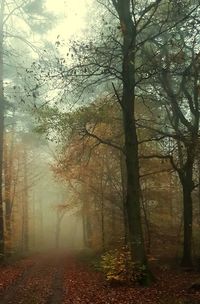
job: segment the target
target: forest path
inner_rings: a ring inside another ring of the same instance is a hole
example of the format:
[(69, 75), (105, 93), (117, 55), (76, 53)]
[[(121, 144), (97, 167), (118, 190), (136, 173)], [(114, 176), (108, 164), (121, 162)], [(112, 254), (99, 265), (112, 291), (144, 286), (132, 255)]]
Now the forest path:
[(32, 267), (26, 269), (21, 276), (16, 279), (6, 290), (0, 297), (0, 304), (62, 304), (63, 289), (62, 291), (63, 279), (63, 275), (66, 263), (66, 256), (59, 254), (51, 254), (47, 255), (43, 255), (36, 257)]
[(91, 267), (71, 255), (64, 253), (61, 254), (49, 252), (31, 257), (6, 266), (0, 266), (0, 304), (95, 304), (200, 304), (200, 292), (188, 293), (188, 287), (193, 282), (199, 278), (199, 273), (191, 273), (177, 272), (170, 270), (160, 268), (156, 275), (157, 281), (150, 288), (142, 288), (138, 286), (120, 286), (113, 288), (108, 286), (101, 272), (97, 272)]

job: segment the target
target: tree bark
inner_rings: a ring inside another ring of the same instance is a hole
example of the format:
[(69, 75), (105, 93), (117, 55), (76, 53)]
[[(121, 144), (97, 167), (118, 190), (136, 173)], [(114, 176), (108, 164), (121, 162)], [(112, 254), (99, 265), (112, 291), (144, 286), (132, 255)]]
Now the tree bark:
[(183, 208), (184, 230), (183, 251), (183, 252), (181, 264), (183, 267), (192, 267), (192, 233), (193, 213), (193, 209), (192, 192), (194, 187), (193, 184), (193, 164), (188, 161), (188, 165), (186, 168), (185, 172), (181, 174), (182, 173), (179, 174), (182, 186), (183, 194)]
[(183, 207), (183, 251), (181, 265), (184, 267), (192, 267), (193, 263), (192, 262), (192, 239), (193, 211), (193, 207), (192, 192), (194, 188), (193, 175), (193, 170), (194, 166), (196, 149), (197, 145), (198, 129), (197, 132), (192, 139), (191, 143), (188, 143), (186, 153), (186, 160), (184, 164), (183, 159), (182, 151), (180, 154), (181, 149), (179, 147), (179, 159), (181, 167), (177, 170), (182, 187)]
[(184, 221), (184, 237), (183, 252), (182, 263), (181, 261), (182, 266), (187, 267), (191, 267), (192, 265), (192, 224), (193, 220), (192, 207), (192, 191), (189, 189), (188, 188), (187, 184), (184, 183), (182, 186), (183, 186), (183, 205), (184, 209), (183, 213)]
[(125, 132), (126, 161), (127, 171), (127, 194), (126, 205), (128, 221), (129, 233), (129, 237), (131, 249), (132, 257), (134, 261), (140, 265), (146, 265), (147, 261), (145, 252), (143, 236), (141, 219), (140, 204), (140, 197), (139, 174), (138, 149), (137, 137), (136, 130), (134, 124), (132, 120), (132, 111), (129, 111), (130, 115), (126, 112), (124, 116)]
[(124, 154), (120, 153), (120, 170), (121, 176), (122, 194), (122, 200), (123, 212), (124, 230), (124, 245), (127, 246), (128, 244), (128, 221), (127, 216), (126, 199), (126, 192), (127, 180), (126, 165), (124, 157)]

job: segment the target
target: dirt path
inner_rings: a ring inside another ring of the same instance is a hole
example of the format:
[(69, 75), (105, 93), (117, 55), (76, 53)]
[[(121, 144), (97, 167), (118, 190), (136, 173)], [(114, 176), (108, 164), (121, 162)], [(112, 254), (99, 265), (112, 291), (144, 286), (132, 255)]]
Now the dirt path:
[(27, 269), (21, 277), (17, 279), (15, 283), (10, 286), (0, 298), (0, 303), (3, 304), (57, 304), (62, 303), (62, 295), (63, 293), (62, 288), (64, 260), (64, 257), (52, 255), (53, 256), (45, 256), (41, 257), (35, 262), (34, 266), (29, 269)]
[[(7, 280), (10, 276), (15, 279), (10, 280), (4, 293), (0, 294), (0, 304), (106, 304), (187, 304), (200, 304), (200, 291), (192, 294), (187, 292), (187, 288), (194, 281), (199, 278), (199, 273), (178, 273), (168, 270), (157, 272), (157, 282), (148, 288), (142, 288), (135, 286), (123, 286), (115, 288), (109, 287), (105, 282), (102, 273), (96, 272), (91, 268), (71, 256), (63, 254), (50, 254), (46, 255), (35, 256), (30, 262), (23, 260), (16, 265), (10, 265), (6, 268), (0, 268), (0, 286), (2, 285), (3, 279), (7, 275)], [(21, 268), (21, 275), (18, 274)]]
[(63, 288), (64, 270), (66, 262), (66, 257), (60, 256), (56, 258), (56, 267), (54, 275), (53, 274), (52, 287), (51, 285), (52, 290), (51, 294), (47, 302), (47, 304), (61, 304), (63, 300), (63, 295), (64, 293)]

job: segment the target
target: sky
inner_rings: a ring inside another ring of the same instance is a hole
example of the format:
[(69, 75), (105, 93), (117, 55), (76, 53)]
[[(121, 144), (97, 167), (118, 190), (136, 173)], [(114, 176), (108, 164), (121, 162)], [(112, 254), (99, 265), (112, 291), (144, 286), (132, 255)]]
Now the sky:
[(48, 34), (50, 39), (50, 36), (53, 40), (54, 39), (59, 35), (66, 40), (71, 39), (69, 38), (77, 35), (81, 35), (82, 29), (83, 31), (86, 26), (87, 22), (87, 14), (89, 6), (92, 2), (92, 0), (46, 0), (46, 8), (51, 11), (60, 16), (60, 20), (53, 30), (51, 30)]

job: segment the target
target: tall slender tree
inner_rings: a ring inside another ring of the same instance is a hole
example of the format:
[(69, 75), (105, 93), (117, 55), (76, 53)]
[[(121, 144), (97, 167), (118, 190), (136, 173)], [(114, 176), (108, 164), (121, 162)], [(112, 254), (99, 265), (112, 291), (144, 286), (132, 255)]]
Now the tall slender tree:
[[(183, 230), (183, 246), (182, 265), (186, 267), (192, 266), (192, 237), (193, 215), (193, 202), (192, 193), (198, 183), (195, 180), (194, 170), (199, 138), (199, 128), (200, 116), (199, 105), (200, 101), (199, 96), (199, 64), (200, 60), (199, 49), (199, 40), (200, 42), (198, 18), (200, 6), (199, 1), (191, 1), (191, 7), (185, 6), (190, 2), (186, 2), (174, 4), (174, 10), (173, 17), (183, 15), (182, 22), (178, 23), (172, 30), (160, 37), (160, 42), (154, 41), (155, 45), (160, 47), (154, 50), (154, 57), (152, 51), (146, 59), (151, 64), (156, 76), (153, 78), (152, 87), (153, 91), (158, 93), (159, 101), (155, 95), (148, 92), (148, 97), (155, 101), (159, 106), (161, 110), (157, 118), (155, 118), (156, 124), (153, 124), (152, 130), (157, 133), (158, 137), (161, 136), (164, 149), (162, 157), (169, 158), (174, 169), (178, 175), (182, 189), (183, 205), (183, 217), (184, 221)], [(150, 125), (144, 127), (151, 129)], [(155, 125), (159, 125), (159, 129)]]
[(127, 191), (126, 204), (128, 221), (130, 244), (131, 252), (133, 260), (140, 266), (146, 267), (145, 275), (148, 280), (149, 278), (147, 260), (145, 252), (144, 242), (142, 228), (140, 206), (140, 195), (139, 172), (138, 142), (135, 118), (135, 101), (136, 95), (135, 91), (136, 85), (136, 68), (135, 64), (136, 58), (136, 26), (133, 21), (132, 12), (131, 0), (119, 0), (117, 1), (113, 0), (112, 2), (119, 17), (123, 37), (122, 56), (122, 78), (123, 88), (121, 102), (120, 102), (123, 114), (123, 118), (125, 142), (126, 172), (127, 170)]

